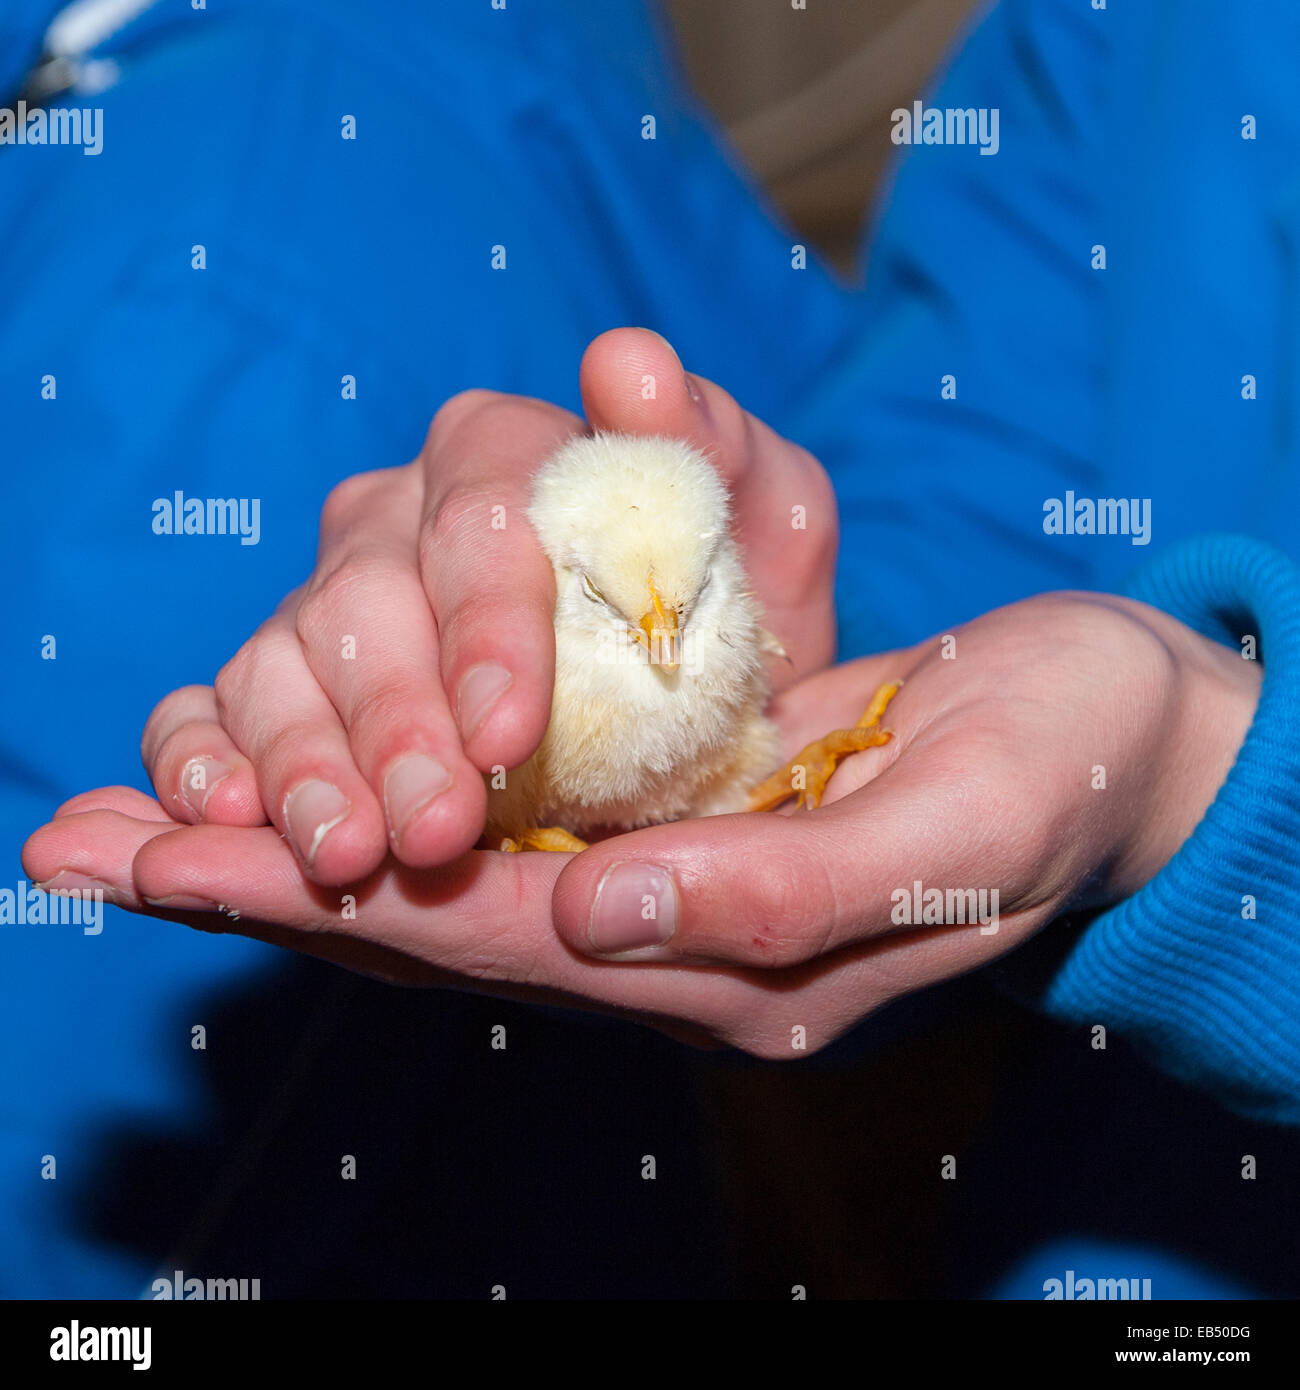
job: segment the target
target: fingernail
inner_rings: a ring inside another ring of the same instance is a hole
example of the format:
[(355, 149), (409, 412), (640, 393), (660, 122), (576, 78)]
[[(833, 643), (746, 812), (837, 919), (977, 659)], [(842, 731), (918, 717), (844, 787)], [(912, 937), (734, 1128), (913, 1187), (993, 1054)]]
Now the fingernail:
[(86, 892), (101, 891), (106, 900), (116, 903), (118, 899), (116, 890), (105, 882), (72, 870), (60, 870), (48, 880), (32, 884), (37, 890), (55, 894), (69, 891)]
[(607, 870), (598, 887), (590, 921), (588, 936), (594, 950), (603, 955), (616, 955), (661, 946), (673, 936), (676, 924), (677, 894), (672, 874), (661, 867), (636, 863), (620, 863)]
[(347, 817), (352, 805), (338, 788), (322, 780), (314, 779), (302, 783), (287, 796), (284, 805), (284, 819), (294, 845), (308, 867), (312, 865), (325, 835)]
[(684, 373), (684, 379), (687, 392), (693, 402), (703, 407), (703, 397), (694, 378), (690, 373)]
[(457, 704), (457, 716), (462, 737), (468, 739), (483, 721), (499, 698), (512, 683), (511, 673), (500, 665), (490, 663), (471, 667), (460, 681)]
[(392, 767), (385, 778), (384, 791), (386, 814), (394, 839), (399, 839), (407, 827), (430, 801), (450, 787), (452, 778), (446, 768), (434, 758), (420, 754), (404, 757)]
[(186, 894), (178, 893), (156, 898), (144, 897), (143, 901), (152, 906), (175, 911), (183, 910), (209, 912), (219, 911), (219, 905), (213, 901)]
[(232, 772), (232, 768), (217, 759), (203, 757), (189, 760), (182, 771), (181, 792), (183, 801), (196, 816), (202, 817), (208, 798), (217, 785)]

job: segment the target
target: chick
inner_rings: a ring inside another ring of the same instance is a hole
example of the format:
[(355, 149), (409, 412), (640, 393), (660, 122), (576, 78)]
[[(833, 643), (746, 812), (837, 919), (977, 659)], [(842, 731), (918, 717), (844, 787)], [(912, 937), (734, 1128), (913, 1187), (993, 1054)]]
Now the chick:
[(628, 829), (682, 818), (773, 807), (795, 795), (815, 806), (838, 758), (886, 742), (891, 735), (876, 726), (896, 686), (883, 688), (858, 726), (817, 741), (779, 772), (779, 732), (764, 712), (771, 691), (762, 658), (782, 648), (764, 628), (733, 537), (728, 492), (708, 460), (683, 441), (600, 433), (567, 441), (537, 472), (528, 517), (555, 571), (556, 670), (550, 722), (536, 754), (505, 778), (489, 778), (487, 845), (504, 849), (584, 849), (582, 835), (598, 828)]

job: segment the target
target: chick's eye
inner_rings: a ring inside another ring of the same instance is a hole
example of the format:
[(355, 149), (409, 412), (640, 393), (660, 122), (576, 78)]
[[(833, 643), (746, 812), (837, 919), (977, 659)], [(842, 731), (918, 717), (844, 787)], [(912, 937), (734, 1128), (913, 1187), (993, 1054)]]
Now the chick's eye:
[(588, 575), (584, 573), (582, 577), (582, 583), (584, 592), (588, 598), (595, 602), (605, 602), (604, 596), (591, 580)]

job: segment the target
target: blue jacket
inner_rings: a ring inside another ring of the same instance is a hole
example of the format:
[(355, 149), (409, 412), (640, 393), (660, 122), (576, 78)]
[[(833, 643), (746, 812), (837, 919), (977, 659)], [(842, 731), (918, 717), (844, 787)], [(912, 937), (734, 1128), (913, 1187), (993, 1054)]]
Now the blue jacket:
[[(839, 591), (844, 656), (911, 641), (1047, 587), (1126, 588), (1226, 641), (1257, 632), (1266, 669), (1260, 712), (1228, 785), (1186, 848), (1143, 893), (1084, 927), (1063, 960), (1040, 964), (1036, 997), (1071, 1024), (1105, 1023), (1164, 1067), (1255, 1118), (1300, 1119), (1298, 681), (1300, 586), (1296, 576), (1300, 131), (1289, 94), (1300, 19), (1280, 0), (1251, 25), (1210, 0), (1097, 10), (1064, 3), (1005, 3), (974, 29), (925, 103), (1000, 110), (998, 154), (942, 144), (907, 149), (869, 237), (865, 287), (844, 286), (815, 261), (795, 270), (792, 243), (693, 109), (641, 3), (489, 7), (386, 0), (363, 15), (342, 0), (159, 2), (98, 45), (100, 90), (56, 99), (104, 109), (103, 151), (0, 145), (0, 419), (6, 585), (0, 834), (13, 851), (61, 799), (91, 784), (140, 781), (134, 736), (152, 702), (177, 685), (205, 680), (310, 565), (319, 501), (339, 477), (411, 458), (438, 403), (469, 385), (524, 392), (576, 407), (576, 361), (589, 338), (615, 323), (642, 323), (668, 335), (687, 362), (819, 455), (834, 474), (844, 519)], [(113, 1115), (140, 1127), (203, 1127), (210, 1103), (190, 1072), (189, 1029), (197, 993), (262, 979), (276, 954), (239, 938), (205, 938), (112, 912), (101, 937), (1, 926), (9, 984), (0, 1029), (6, 1095), (0, 1150), (4, 1293), (121, 1294), (142, 1286), (163, 1250), (125, 1249), (110, 1230), (89, 1241), (68, 1204), (93, 1199), (98, 1138)], [(185, 495), (261, 498), (261, 542), (154, 534), (153, 501)], [(1150, 540), (1046, 534), (1044, 503), (1067, 496), (1150, 500)], [(0, 0), (0, 100), (12, 103), (56, 5)], [(44, 1154), (60, 1155), (59, 1200), (38, 1176)]]

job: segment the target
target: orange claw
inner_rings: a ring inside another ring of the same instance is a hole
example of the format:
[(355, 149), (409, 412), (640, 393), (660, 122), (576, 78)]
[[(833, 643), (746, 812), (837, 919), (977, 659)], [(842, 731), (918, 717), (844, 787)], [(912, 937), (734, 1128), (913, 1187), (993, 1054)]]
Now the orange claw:
[(827, 783), (841, 760), (853, 753), (885, 744), (892, 738), (892, 732), (876, 727), (903, 682), (895, 681), (879, 687), (861, 718), (853, 728), (836, 730), (805, 746), (790, 762), (766, 779), (751, 792), (748, 810), (768, 812), (795, 796), (797, 806), (808, 805), (810, 809), (819, 805)]

